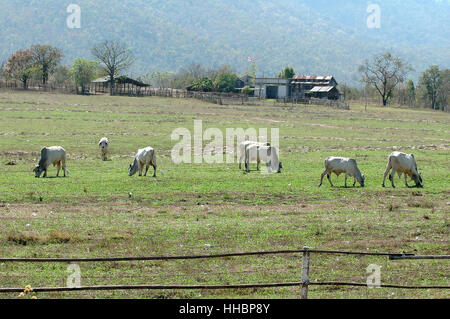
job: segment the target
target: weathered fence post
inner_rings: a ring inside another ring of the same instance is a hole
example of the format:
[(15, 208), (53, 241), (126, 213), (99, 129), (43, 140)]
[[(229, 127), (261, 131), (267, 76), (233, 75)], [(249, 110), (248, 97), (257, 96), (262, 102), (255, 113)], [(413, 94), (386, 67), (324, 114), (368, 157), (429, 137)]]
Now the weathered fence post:
[(310, 256), (309, 247), (303, 247), (304, 250), (302, 258), (302, 264), (301, 283), (302, 281), (301, 287), (300, 298), (303, 299), (307, 299), (308, 295), (309, 274), (309, 264)]

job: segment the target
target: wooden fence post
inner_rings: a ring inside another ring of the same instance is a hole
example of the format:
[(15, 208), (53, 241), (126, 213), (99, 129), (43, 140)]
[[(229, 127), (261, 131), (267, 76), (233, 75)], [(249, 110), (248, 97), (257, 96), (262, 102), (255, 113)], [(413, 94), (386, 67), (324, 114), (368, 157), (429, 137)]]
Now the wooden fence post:
[(301, 285), (301, 289), (300, 298), (303, 299), (307, 299), (308, 295), (309, 274), (309, 265), (310, 255), (309, 248), (307, 247), (303, 247), (304, 250), (302, 258), (302, 267), (301, 280), (302, 284)]

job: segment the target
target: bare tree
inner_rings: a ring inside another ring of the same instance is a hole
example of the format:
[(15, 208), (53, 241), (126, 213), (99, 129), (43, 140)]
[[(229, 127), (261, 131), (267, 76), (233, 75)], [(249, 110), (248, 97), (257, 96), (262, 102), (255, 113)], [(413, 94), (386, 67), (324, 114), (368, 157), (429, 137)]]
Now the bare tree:
[(92, 48), (91, 52), (93, 56), (97, 58), (101, 64), (101, 66), (105, 72), (109, 76), (110, 82), (110, 94), (113, 95), (114, 93), (114, 86), (115, 82), (114, 78), (118, 73), (127, 69), (133, 64), (135, 60), (130, 50), (126, 46), (125, 44), (118, 41), (105, 41), (97, 45)]
[(184, 68), (178, 73), (182, 74), (186, 74), (186, 76), (196, 80), (206, 74), (206, 70), (205, 69), (201, 64), (197, 63), (191, 63), (190, 65), (185, 68)]
[(393, 91), (398, 84), (404, 82), (408, 73), (413, 69), (407, 62), (398, 57), (393, 56), (389, 53), (385, 53), (385, 54), (374, 56), (371, 61), (365, 60), (363, 65), (359, 66), (358, 70), (362, 75), (362, 81), (369, 85), (374, 87), (381, 96), (383, 105), (386, 106), (388, 101), (393, 96)]
[(48, 80), (50, 73), (51, 75), (59, 64), (63, 56), (62, 51), (58, 48), (47, 45), (33, 45), (30, 49), (35, 64), (39, 69), (41, 73), (42, 80), (42, 84), (46, 84)]

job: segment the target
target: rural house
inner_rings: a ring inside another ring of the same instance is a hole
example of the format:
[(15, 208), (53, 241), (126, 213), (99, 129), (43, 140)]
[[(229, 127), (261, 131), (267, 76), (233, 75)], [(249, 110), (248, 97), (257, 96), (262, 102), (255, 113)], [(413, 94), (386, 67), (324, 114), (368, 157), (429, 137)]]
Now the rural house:
[(326, 76), (317, 76), (297, 75), (292, 78), (290, 83), (291, 87), (292, 97), (301, 98), (306, 98), (310, 97), (319, 98), (330, 99), (334, 100), (339, 99), (340, 94), (337, 88), (338, 84), (334, 77), (330, 75)]
[(255, 96), (262, 98), (274, 99), (293, 98), (317, 98), (335, 100), (340, 99), (340, 94), (337, 88), (338, 83), (333, 76), (318, 76), (296, 75), (292, 79), (272, 78), (257, 78), (254, 80), (255, 92)]

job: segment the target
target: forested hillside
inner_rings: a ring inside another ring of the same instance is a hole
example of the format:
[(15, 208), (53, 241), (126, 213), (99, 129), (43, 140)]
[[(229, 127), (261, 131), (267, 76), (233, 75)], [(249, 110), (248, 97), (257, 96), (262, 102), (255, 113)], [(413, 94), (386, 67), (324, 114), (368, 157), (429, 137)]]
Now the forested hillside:
[[(71, 64), (76, 57), (92, 58), (90, 48), (95, 44), (106, 39), (121, 39), (131, 47), (137, 59), (131, 71), (135, 74), (142, 74), (151, 71), (176, 71), (180, 68), (194, 62), (209, 66), (230, 65), (239, 73), (244, 72), (248, 66), (249, 55), (257, 65), (259, 75), (274, 76), (286, 65), (292, 65), (297, 73), (333, 74), (342, 82), (355, 82), (358, 64), (372, 54), (389, 51), (402, 57), (411, 63), (416, 72), (411, 75), (417, 79), (418, 74), (431, 64), (437, 64), (446, 68), (450, 67), (449, 24), (450, 1), (388, 0), (378, 1), (381, 9), (381, 29), (367, 29), (367, 2), (346, 0), (329, 1), (321, 0), (252, 0), (228, 0), (224, 1), (208, 0), (137, 0), (133, 1), (113, 0), (3, 0), (0, 5), (0, 62), (17, 50), (38, 43), (60, 47), (65, 53), (64, 63)], [(81, 29), (69, 29), (66, 24), (67, 6), (76, 2), (81, 8)]]

